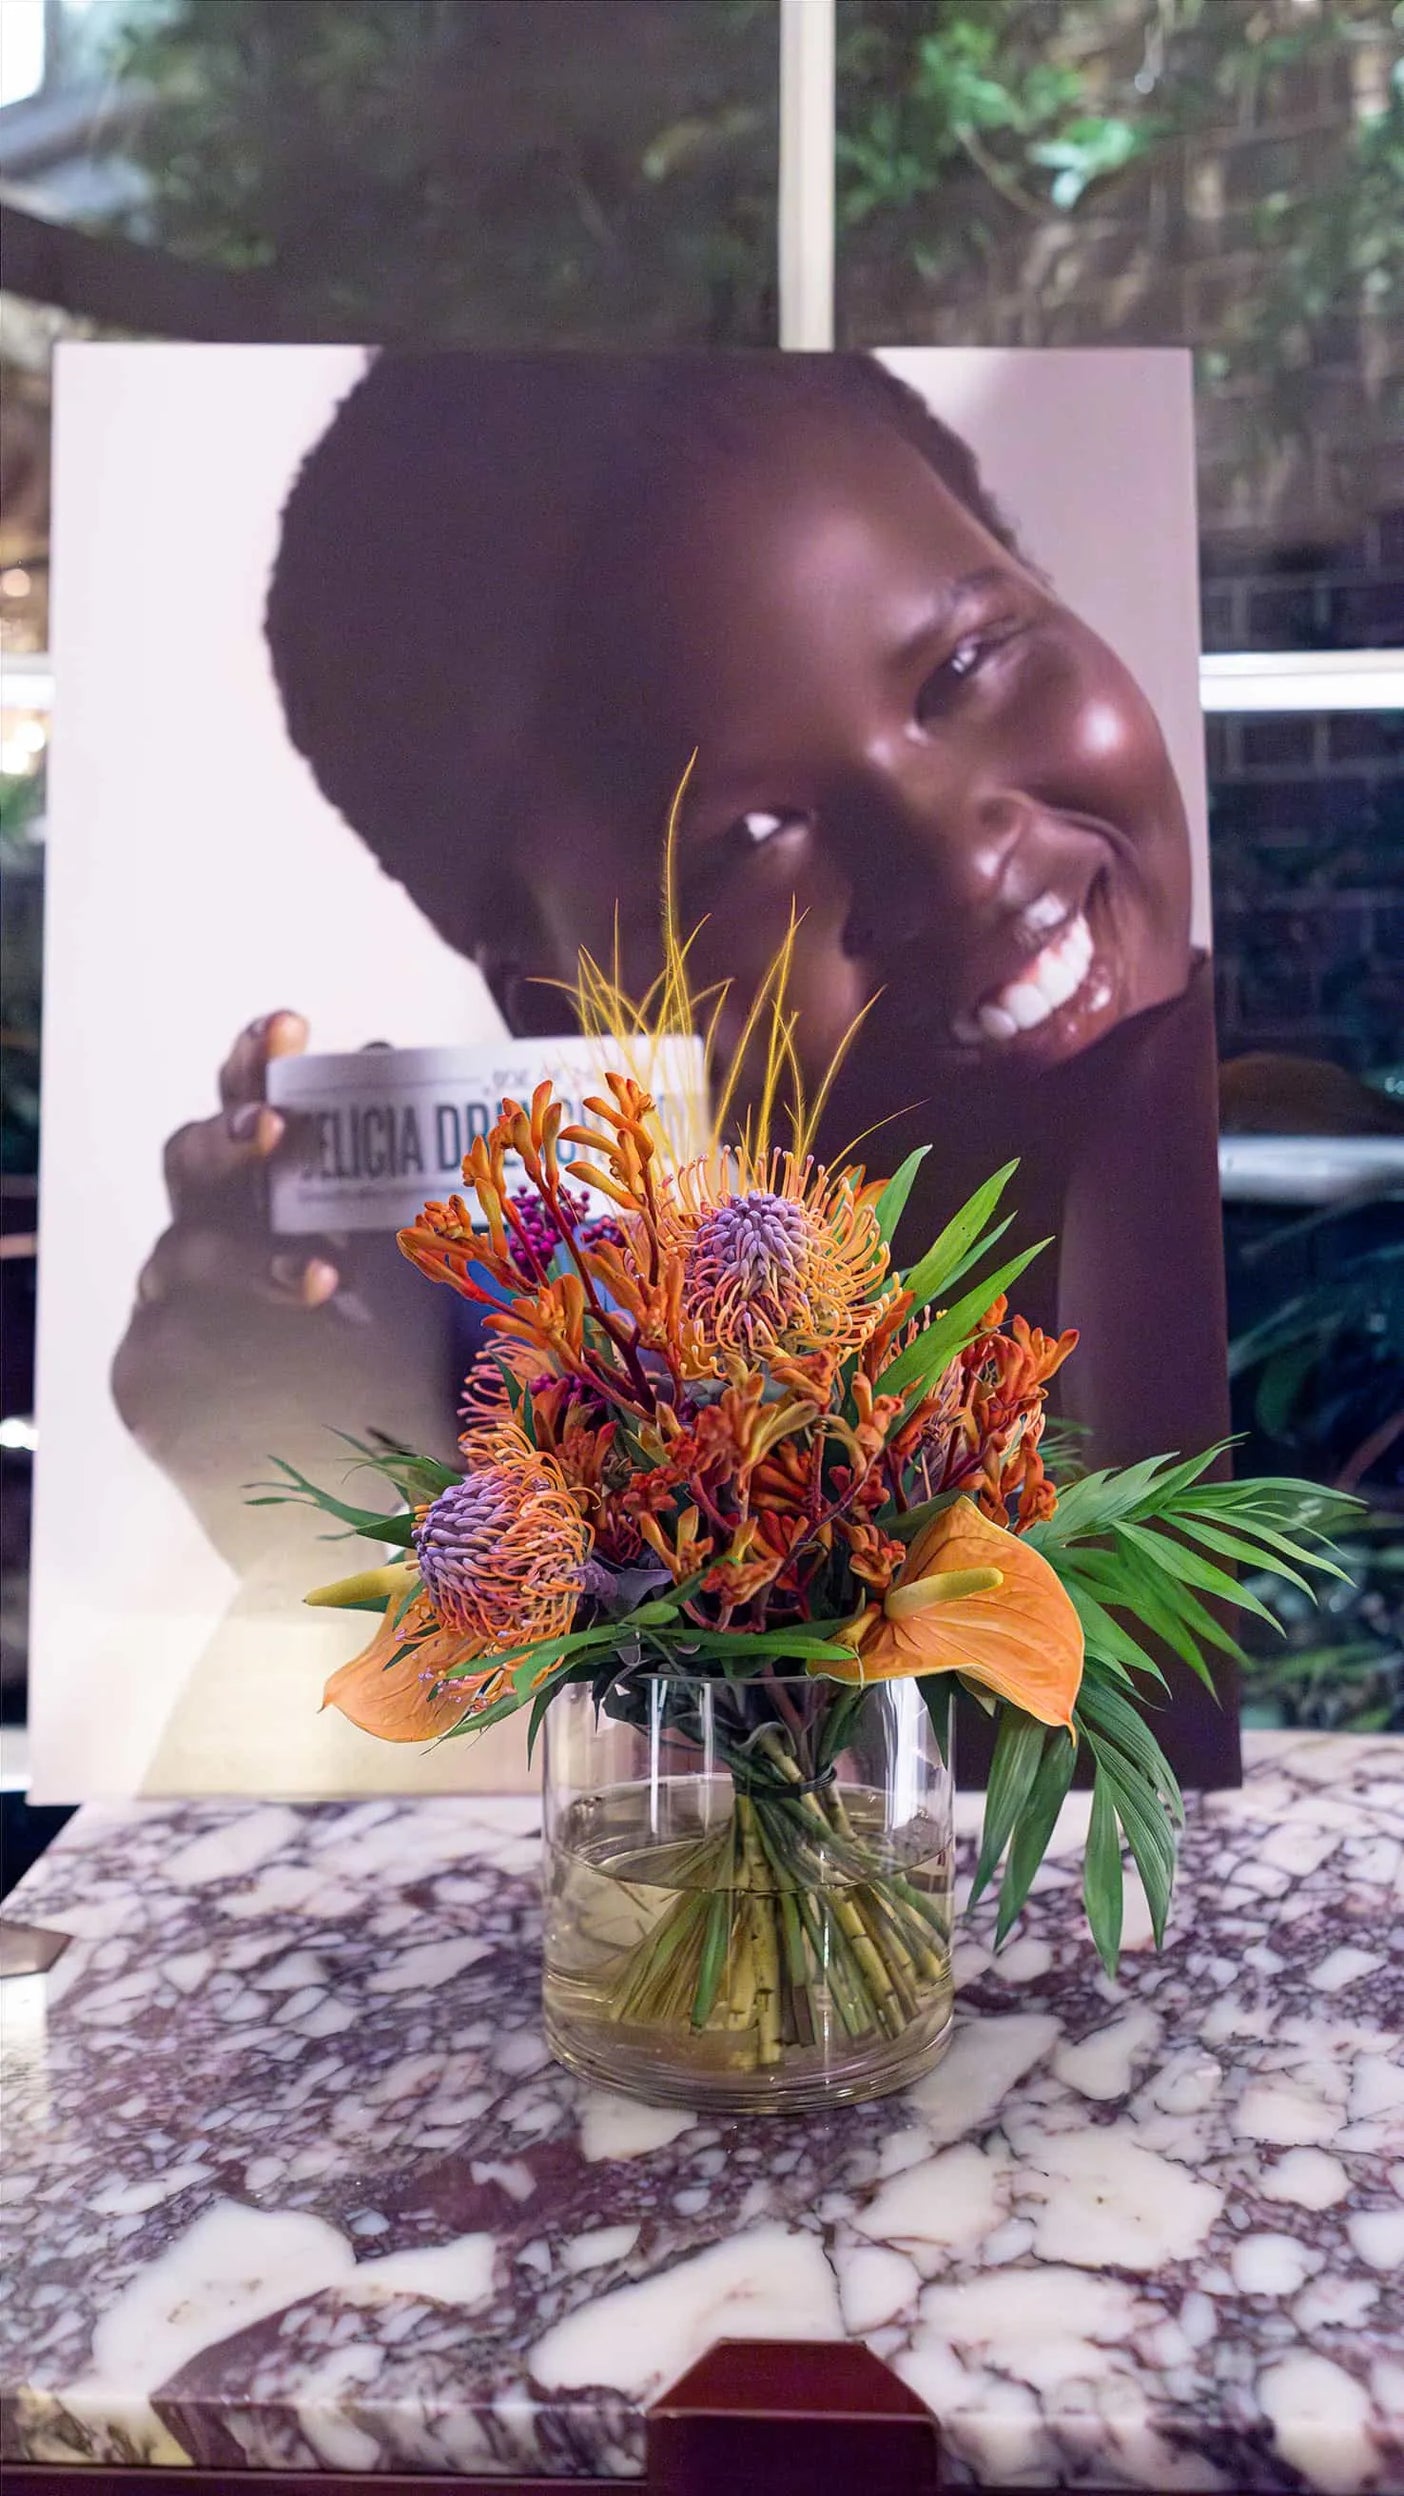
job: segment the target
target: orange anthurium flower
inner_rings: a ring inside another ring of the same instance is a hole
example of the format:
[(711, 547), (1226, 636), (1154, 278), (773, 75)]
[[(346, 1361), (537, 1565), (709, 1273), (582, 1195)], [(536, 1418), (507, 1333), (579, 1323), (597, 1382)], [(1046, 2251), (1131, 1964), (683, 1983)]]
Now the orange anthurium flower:
[(961, 1498), (931, 1521), (914, 1540), (901, 1573), (881, 1604), (870, 1605), (848, 1633), (860, 1659), (850, 1667), (823, 1667), (834, 1678), (855, 1683), (951, 1671), (1047, 1725), (1070, 1725), (1083, 1667), (1084, 1637), (1076, 1609), (1049, 1562), (1025, 1542), (987, 1519), (969, 1498)]
[[(382, 1740), (405, 1742), (431, 1740), (459, 1722), (482, 1698), (483, 1687), (498, 1676), (501, 1668), (490, 1658), (483, 1673), (462, 1675), (447, 1683), (440, 1678), (447, 1667), (460, 1659), (468, 1642), (463, 1631), (432, 1626), (436, 1619), (427, 1597), (421, 1595), (398, 1622), (393, 1602), (369, 1646), (329, 1677), (322, 1702), (338, 1709), (356, 1726)], [(409, 1653), (390, 1666), (387, 1659), (429, 1624), (429, 1631)]]

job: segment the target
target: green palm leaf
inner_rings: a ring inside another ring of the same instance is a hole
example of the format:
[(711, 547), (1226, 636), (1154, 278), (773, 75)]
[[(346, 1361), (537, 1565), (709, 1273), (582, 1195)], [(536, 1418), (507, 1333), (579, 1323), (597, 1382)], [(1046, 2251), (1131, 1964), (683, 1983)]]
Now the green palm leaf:
[(1240, 1483), (1207, 1483), (1201, 1477), (1223, 1450), (1222, 1445), (1192, 1459), (1152, 1458), (1116, 1473), (1102, 1469), (1069, 1486), (1052, 1518), (1031, 1527), (1027, 1539), (1055, 1565), (1083, 1619), (1089, 1649), (1132, 1670), (1155, 1669), (1136, 1632), (1149, 1632), (1212, 1688), (1209, 1650), (1242, 1661), (1241, 1644), (1199, 1597), (1208, 1595), (1221, 1608), (1255, 1615), (1277, 1627), (1275, 1615), (1259, 1595), (1218, 1565), (1211, 1553), (1311, 1589), (1303, 1570), (1345, 1577), (1331, 1542), (1331, 1531), (1357, 1511), (1360, 1504), (1310, 1484), (1280, 1478)]
[(932, 1148), (927, 1144), (914, 1150), (903, 1162), (884, 1187), (875, 1207), (877, 1223), (882, 1239), (890, 1246), (905, 1208), (918, 1171)]
[(1002, 1944), (1024, 1904), (1036, 1873), (1044, 1858), (1060, 1809), (1069, 1789), (1077, 1757), (1076, 1746), (1069, 1734), (1057, 1730), (1047, 1743), (1028, 1795), (1015, 1823), (1000, 1887), (995, 1939), (997, 1948)]
[(414, 1513), (388, 1515), (344, 1502), (306, 1477), (285, 1460), (275, 1456), (270, 1459), (283, 1479), (249, 1486), (248, 1505), (297, 1504), (311, 1506), (349, 1526), (352, 1533), (382, 1543), (409, 1547), (415, 1523)]
[(1059, 1573), (1083, 1626), (1086, 1656), (1115, 1671), (1129, 1683), (1133, 1672), (1143, 1673), (1163, 1683), (1165, 1677), (1149, 1653), (1122, 1623), (1118, 1622), (1086, 1584), (1074, 1562), (1080, 1562), (1081, 1555), (1069, 1555)]
[(987, 1787), (981, 1846), (970, 1898), (972, 1907), (987, 1888), (1034, 1784), (1044, 1749), (1045, 1727), (1016, 1709), (1007, 1706), (1002, 1712)]
[(1102, 1776), (1094, 1786), (1092, 1813), (1084, 1861), (1083, 1895), (1086, 1912), (1096, 1947), (1108, 1974), (1114, 1978), (1119, 1960), (1123, 1905), (1123, 1889), (1119, 1837), (1109, 1786)]

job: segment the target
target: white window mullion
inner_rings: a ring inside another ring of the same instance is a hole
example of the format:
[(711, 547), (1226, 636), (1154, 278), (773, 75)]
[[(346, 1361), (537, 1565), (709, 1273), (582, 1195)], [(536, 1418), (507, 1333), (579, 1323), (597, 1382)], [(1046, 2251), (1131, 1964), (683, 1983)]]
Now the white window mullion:
[(836, 0), (780, 0), (780, 79), (778, 233), (779, 338), (782, 349), (829, 350), (834, 344), (835, 102)]

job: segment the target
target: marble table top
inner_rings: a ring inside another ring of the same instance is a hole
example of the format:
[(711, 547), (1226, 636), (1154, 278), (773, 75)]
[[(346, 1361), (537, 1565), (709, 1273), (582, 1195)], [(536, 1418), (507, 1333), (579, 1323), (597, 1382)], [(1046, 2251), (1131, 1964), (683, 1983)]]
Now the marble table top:
[(259, 2467), (631, 2476), (642, 2467), (642, 2407), (720, 2335), (865, 2339), (941, 2419), (950, 2484), (1404, 2491), (1404, 1739), (1252, 1735), (1245, 1789), (1191, 1802), (1177, 1916), (1162, 1958), (1128, 1900), (1129, 1955), (1117, 1985), (1104, 1978), (1082, 1926), (1070, 1821), (1016, 1936), (996, 1963), (983, 1907), (959, 1943), (960, 2027), (947, 2061), (903, 2096), (813, 2119), (697, 2120), (588, 2089), (548, 2062), (537, 2018), (537, 1804), (514, 1798), (85, 1808), (14, 1894), (10, 1914), (76, 1936), (49, 1973), (6, 1983), (3, 2382), (9, 2456)]

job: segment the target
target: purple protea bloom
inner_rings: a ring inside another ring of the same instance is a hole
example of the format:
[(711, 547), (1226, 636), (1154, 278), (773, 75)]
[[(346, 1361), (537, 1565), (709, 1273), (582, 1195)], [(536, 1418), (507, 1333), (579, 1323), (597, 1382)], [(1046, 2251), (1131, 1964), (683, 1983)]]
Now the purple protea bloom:
[(726, 1151), (680, 1170), (661, 1207), (660, 1238), (665, 1255), (680, 1254), (683, 1263), (682, 1320), (689, 1333), (685, 1357), (693, 1369), (713, 1368), (719, 1352), (733, 1348), (755, 1358), (773, 1352), (839, 1354), (864, 1342), (893, 1292), (887, 1251), (870, 1200), (854, 1188), (849, 1178), (780, 1150), (758, 1157)]
[(806, 1204), (761, 1188), (718, 1202), (697, 1227), (688, 1256), (686, 1302), (702, 1313), (708, 1326), (748, 1347), (758, 1340), (773, 1340), (804, 1324), (810, 1310), (806, 1282), (815, 1225)]
[(424, 1588), (440, 1622), (472, 1632), (493, 1646), (508, 1647), (566, 1628), (579, 1595), (581, 1570), (589, 1549), (589, 1532), (554, 1466), (524, 1441), (499, 1432), (489, 1461), (448, 1488), (419, 1515), (412, 1537)]
[(514, 1520), (519, 1503), (515, 1488), (493, 1467), (450, 1486), (425, 1511), (414, 1528), (413, 1541), (425, 1587), (436, 1610), (444, 1619), (467, 1613), (479, 1596), (480, 1583), (497, 1547)]

